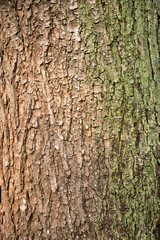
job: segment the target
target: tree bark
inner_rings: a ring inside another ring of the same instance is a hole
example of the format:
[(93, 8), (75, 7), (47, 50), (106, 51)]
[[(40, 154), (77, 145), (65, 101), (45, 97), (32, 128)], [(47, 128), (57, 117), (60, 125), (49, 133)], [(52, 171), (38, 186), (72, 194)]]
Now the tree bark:
[(159, 90), (159, 62), (160, 36), (159, 21), (160, 17), (159, 0), (66, 0), (14, 0), (12, 1), (0, 1), (1, 36), (0, 49), (1, 64), (0, 69), (0, 218), (1, 225), (0, 229), (1, 239), (27, 239), (85, 240), (98, 239), (124, 239), (159, 239), (160, 235), (159, 205), (160, 189), (160, 138), (159, 127), (160, 123)]

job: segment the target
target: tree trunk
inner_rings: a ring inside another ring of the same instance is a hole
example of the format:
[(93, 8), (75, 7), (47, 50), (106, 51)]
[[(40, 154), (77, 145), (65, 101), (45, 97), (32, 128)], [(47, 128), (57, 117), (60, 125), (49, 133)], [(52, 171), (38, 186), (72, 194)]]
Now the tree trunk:
[(41, 239), (71, 240), (134, 239), (159, 239), (160, 235), (159, 206), (160, 185), (157, 184), (160, 177), (160, 136), (159, 129), (160, 121), (158, 96), (159, 92), (159, 65), (160, 34), (158, 21), (160, 17), (159, 0), (66, 0), (13, 0), (11, 1), (0, 1), (1, 36), (0, 51), (1, 56), (0, 77), (0, 216), (0, 229), (1, 239), (18, 239), (22, 240)]

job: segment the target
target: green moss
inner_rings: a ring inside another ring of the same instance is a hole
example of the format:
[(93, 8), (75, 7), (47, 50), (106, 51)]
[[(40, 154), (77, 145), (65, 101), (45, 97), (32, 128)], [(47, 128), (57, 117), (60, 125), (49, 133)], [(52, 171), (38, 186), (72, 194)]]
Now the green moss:
[[(101, 216), (98, 212), (98, 204), (95, 200), (95, 207), (96, 211), (94, 224), (97, 239), (105, 239), (105, 232), (107, 232), (107, 228), (111, 229), (111, 235), (113, 239), (155, 239), (154, 231), (158, 217), (158, 204), (156, 174), (157, 161), (154, 157), (154, 152), (158, 139), (156, 132), (158, 114), (158, 110), (156, 113), (158, 95), (159, 91), (157, 87), (157, 79), (159, 75), (157, 68), (158, 57), (158, 45), (156, 35), (157, 23), (156, 11), (148, 0), (147, 7), (145, 1), (103, 1), (102, 5), (99, 0), (92, 5), (88, 2), (80, 1), (81, 12), (80, 13), (80, 22), (81, 26), (80, 33), (85, 49), (84, 67), (88, 82), (91, 87), (91, 92), (94, 93), (92, 86), (99, 81), (102, 86), (103, 99), (99, 94), (96, 100), (109, 127), (99, 126), (99, 134), (96, 128), (94, 136), (97, 142), (107, 133), (110, 142), (109, 159), (109, 163), (112, 173), (112, 178), (109, 185), (103, 181), (103, 176), (101, 180), (106, 187), (106, 200), (104, 207), (105, 217), (101, 218)], [(97, 158), (97, 162), (103, 148), (94, 148)], [(99, 221), (104, 222), (104, 228), (101, 229), (97, 226)], [(105, 225), (106, 215), (112, 225)], [(97, 34), (97, 24), (103, 29)], [(98, 20), (94, 20), (93, 9), (95, 15), (99, 16)]]

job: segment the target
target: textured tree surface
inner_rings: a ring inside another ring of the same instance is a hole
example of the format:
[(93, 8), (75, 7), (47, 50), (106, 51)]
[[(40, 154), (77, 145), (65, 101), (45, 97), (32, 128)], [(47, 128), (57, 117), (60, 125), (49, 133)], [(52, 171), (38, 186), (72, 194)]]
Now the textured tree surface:
[(17, 240), (45, 239), (66, 240), (128, 240), (132, 239), (141, 240), (159, 239), (160, 235), (159, 201), (160, 191), (160, 135), (158, 126), (160, 125), (159, 88), (160, 77), (159, 70), (160, 31), (158, 22), (160, 18), (159, 0), (23, 0), (13, 0), (11, 1), (0, 1), (0, 148), (0, 239)]

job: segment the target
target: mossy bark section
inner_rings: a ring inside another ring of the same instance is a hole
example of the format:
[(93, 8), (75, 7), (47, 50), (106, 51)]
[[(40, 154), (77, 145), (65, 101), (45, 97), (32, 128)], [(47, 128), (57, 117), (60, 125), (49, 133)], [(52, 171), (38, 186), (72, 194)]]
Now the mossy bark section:
[[(158, 233), (156, 228), (159, 212), (159, 202), (157, 194), (157, 187), (158, 185), (156, 173), (159, 155), (155, 153), (159, 145), (159, 127), (160, 123), (159, 106), (159, 76), (159, 44), (158, 40), (159, 32), (158, 18), (159, 12), (156, 1), (138, 1), (126, 0), (104, 1), (80, 1), (79, 5), (81, 16), (79, 20), (81, 26), (80, 33), (84, 46), (84, 67), (90, 88), (93, 92), (93, 86), (100, 85), (102, 90), (100, 102), (104, 125), (102, 132), (108, 142), (109, 150), (108, 148), (107, 166), (110, 178), (106, 183), (107, 187), (106, 209), (109, 229), (108, 234), (112, 239), (158, 239)], [(105, 239), (101, 229), (94, 224), (97, 234), (97, 239)]]

